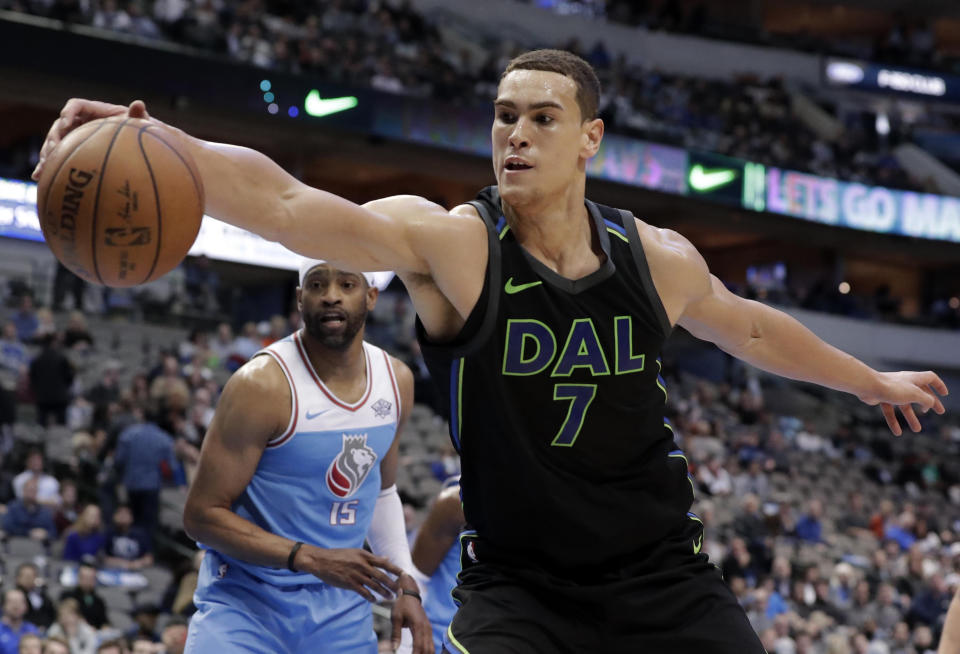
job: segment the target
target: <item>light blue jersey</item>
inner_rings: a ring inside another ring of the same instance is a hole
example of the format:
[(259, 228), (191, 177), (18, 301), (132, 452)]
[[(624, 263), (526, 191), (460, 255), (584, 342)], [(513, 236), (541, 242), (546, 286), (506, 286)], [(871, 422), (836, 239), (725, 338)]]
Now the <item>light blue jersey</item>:
[[(290, 386), (293, 407), (288, 427), (282, 435), (268, 443), (251, 481), (232, 507), (236, 514), (277, 535), (325, 548), (362, 548), (372, 517), (381, 486), (380, 463), (393, 443), (400, 414), (400, 398), (391, 361), (383, 350), (364, 342), (367, 388), (359, 401), (348, 405), (334, 396), (318, 377), (309, 360), (298, 332), (266, 348), (260, 355), (272, 357), (281, 366)], [(254, 644), (242, 651), (301, 652), (377, 651), (369, 605), (359, 594), (327, 586), (313, 575), (252, 564), (212, 550), (205, 557), (195, 598), (199, 613), (192, 623), (187, 652), (199, 654), (219, 642), (232, 642), (230, 634), (242, 633)], [(303, 643), (303, 637), (319, 638), (317, 628), (329, 647)], [(268, 625), (264, 611), (270, 613)]]
[[(424, 599), (424, 610), (431, 624), (436, 651), (439, 654), (443, 651), (443, 639), (448, 626), (452, 620), (457, 608), (450, 591), (457, 585), (457, 576), (461, 569), (461, 547), (458, 538), (453, 544), (433, 574), (426, 581), (426, 593)], [(444, 489), (459, 487), (459, 475), (446, 479), (443, 485)]]

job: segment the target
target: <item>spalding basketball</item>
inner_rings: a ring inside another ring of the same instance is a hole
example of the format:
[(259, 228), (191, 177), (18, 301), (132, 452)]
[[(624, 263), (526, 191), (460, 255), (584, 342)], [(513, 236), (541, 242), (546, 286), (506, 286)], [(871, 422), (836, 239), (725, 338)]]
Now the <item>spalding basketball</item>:
[(182, 261), (197, 236), (203, 215), (204, 193), (198, 170), (189, 153), (176, 137), (147, 120), (122, 117), (113, 117), (90, 122), (70, 132), (57, 147), (46, 163), (37, 190), (38, 214), (45, 239), (54, 254), (67, 268), (88, 281), (115, 287), (126, 287), (148, 282), (170, 271)]

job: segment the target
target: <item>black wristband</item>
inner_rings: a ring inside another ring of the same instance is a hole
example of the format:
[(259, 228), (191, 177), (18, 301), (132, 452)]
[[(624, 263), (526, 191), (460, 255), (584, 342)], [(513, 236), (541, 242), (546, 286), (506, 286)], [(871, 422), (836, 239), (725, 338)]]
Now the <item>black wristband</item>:
[(422, 604), (422, 598), (419, 592), (412, 590), (401, 588), (400, 590), (400, 594), (414, 597)]
[(302, 541), (297, 541), (292, 548), (289, 554), (287, 561), (287, 568), (292, 572), (299, 572), (295, 569), (294, 564), (295, 557), (298, 551), (304, 544)]

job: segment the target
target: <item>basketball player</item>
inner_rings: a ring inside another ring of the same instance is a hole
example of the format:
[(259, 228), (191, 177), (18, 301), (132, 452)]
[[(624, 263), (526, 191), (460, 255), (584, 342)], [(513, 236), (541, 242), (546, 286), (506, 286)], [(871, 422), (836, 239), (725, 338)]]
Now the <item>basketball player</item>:
[[(933, 372), (879, 372), (820, 340), (793, 318), (768, 306), (732, 295), (711, 273), (693, 245), (674, 231), (653, 227), (628, 213), (585, 200), (586, 163), (600, 148), (605, 126), (596, 116), (600, 85), (590, 65), (568, 52), (530, 51), (511, 61), (500, 80), (492, 129), (492, 159), (498, 184), (450, 211), (416, 196), (391, 197), (360, 206), (300, 183), (263, 155), (249, 149), (203, 141), (158, 122), (170, 139), (180, 139), (198, 164), (206, 193), (206, 212), (308, 256), (324, 257), (345, 270), (395, 270), (406, 285), (419, 316), (419, 338), (434, 380), (444, 385), (452, 440), (461, 454), (463, 512), (475, 533), (464, 537), (464, 564), (454, 596), (460, 606), (446, 634), (448, 651), (476, 654), (579, 652), (758, 654), (764, 650), (739, 606), (702, 550), (702, 525), (692, 513), (686, 463), (663, 416), (667, 390), (658, 374), (660, 348), (676, 324), (763, 370), (851, 393), (869, 405), (879, 405), (892, 433), (902, 434), (896, 408), (915, 432), (921, 428), (913, 407), (941, 412), (945, 384)], [(114, 115), (148, 117), (142, 101), (126, 107), (72, 99), (51, 129), (41, 153), (40, 168), (66, 132), (91, 119)]]
[[(297, 301), (305, 327), (262, 351), (233, 375), (226, 385), (202, 447), (197, 473), (185, 507), (184, 524), (189, 534), (208, 548), (201, 566), (186, 651), (195, 654), (215, 652), (228, 645), (230, 652), (284, 653), (317, 652), (378, 652), (370, 605), (376, 595), (398, 595), (393, 608), (394, 649), (400, 638), (400, 624), (413, 630), (414, 651), (422, 654), (432, 650), (429, 623), (422, 609), (416, 583), (405, 571), (412, 570), (400, 500), (396, 490), (397, 436), (413, 403), (413, 377), (407, 366), (363, 340), (364, 323), (377, 298), (377, 289), (362, 275), (337, 270), (329, 264), (307, 260), (301, 267)], [(375, 554), (361, 550), (366, 537)]]
[(465, 521), (460, 499), (459, 475), (445, 481), (443, 490), (439, 493), (417, 534), (411, 554), (414, 566), (414, 575), (424, 592), (424, 610), (431, 624), (437, 654), (441, 654), (444, 635), (456, 611), (456, 606), (450, 593), (457, 583), (457, 575), (461, 569), (459, 537)]

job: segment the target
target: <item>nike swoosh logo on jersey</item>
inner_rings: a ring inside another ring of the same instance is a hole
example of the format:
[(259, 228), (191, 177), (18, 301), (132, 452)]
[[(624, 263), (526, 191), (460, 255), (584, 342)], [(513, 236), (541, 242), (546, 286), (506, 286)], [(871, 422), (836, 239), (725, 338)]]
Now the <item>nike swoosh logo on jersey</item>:
[(513, 285), (513, 279), (511, 276), (506, 283), (504, 289), (507, 294), (514, 294), (535, 286), (542, 284), (542, 281), (538, 281), (517, 285)]
[(305, 415), (306, 420), (311, 420), (318, 417), (323, 414), (329, 411), (331, 409), (326, 409), (318, 411), (312, 413), (308, 411)]
[(699, 554), (701, 550), (703, 541), (703, 534), (701, 533), (699, 537), (699, 542), (694, 541), (693, 546), (694, 554)]

